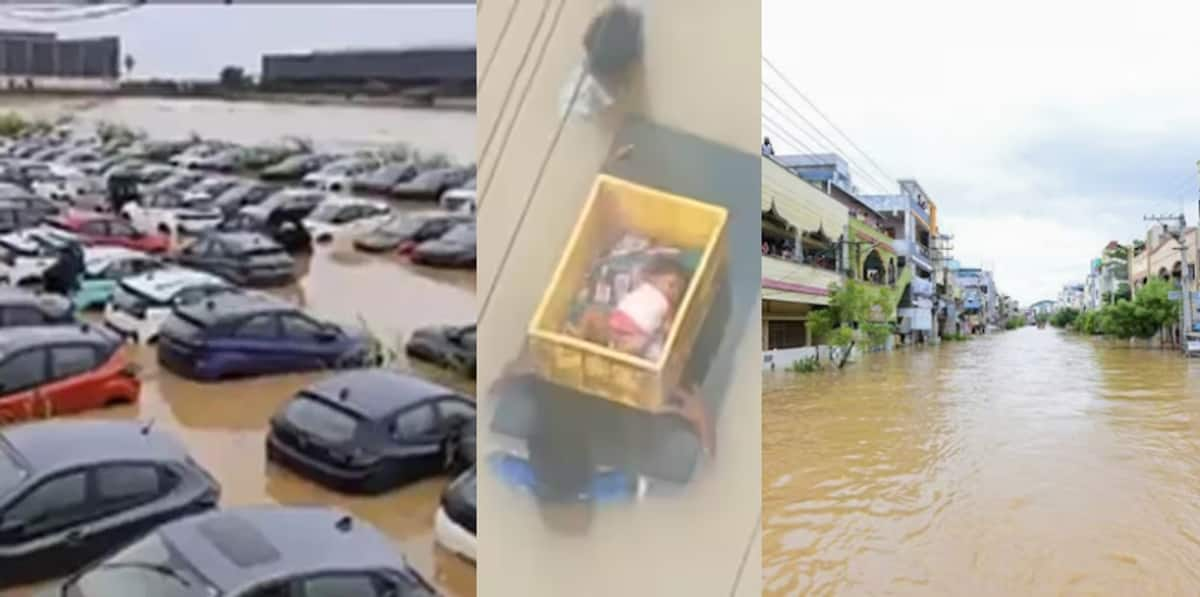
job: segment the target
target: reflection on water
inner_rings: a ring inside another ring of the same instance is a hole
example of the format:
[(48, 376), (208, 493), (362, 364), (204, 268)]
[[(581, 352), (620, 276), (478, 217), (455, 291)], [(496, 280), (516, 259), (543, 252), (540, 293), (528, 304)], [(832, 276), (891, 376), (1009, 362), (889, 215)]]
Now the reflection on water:
[(770, 374), (764, 380), (764, 591), (780, 595), (1073, 595), (1193, 595), (1200, 584), (1200, 502), (1195, 496), (1200, 478), (1200, 363), (1168, 352), (1132, 349), (1046, 330), (1027, 328), (965, 342), (875, 355), (838, 373), (806, 375)]
[[(223, 488), (222, 505), (276, 504), (324, 504), (342, 507), (368, 520), (394, 539), (415, 568), (449, 595), (466, 597), (475, 595), (475, 566), (433, 545), (433, 520), (446, 479), (431, 480), (377, 497), (350, 497), (327, 491), (266, 461), (264, 445), (267, 419), (299, 389), (321, 377), (321, 373), (267, 377), (212, 384), (196, 384), (159, 369), (152, 348), (138, 348), (135, 355), (143, 367), (144, 384), (140, 405), (84, 414), (91, 418), (139, 418), (171, 431), (187, 444), (193, 456), (219, 480)], [(412, 330), (428, 324), (472, 322), (476, 311), (473, 272), (451, 272), (412, 267), (386, 257), (344, 257), (349, 246), (320, 247), (314, 257), (300, 267), (307, 274), (296, 287), (275, 291), (285, 298), (307, 302), (309, 312), (349, 325), (364, 320), (373, 332), (398, 348)], [(474, 396), (474, 384), (437, 368), (405, 362), (402, 352), (399, 366)], [(25, 595), (26, 591), (12, 591), (12, 595)]]

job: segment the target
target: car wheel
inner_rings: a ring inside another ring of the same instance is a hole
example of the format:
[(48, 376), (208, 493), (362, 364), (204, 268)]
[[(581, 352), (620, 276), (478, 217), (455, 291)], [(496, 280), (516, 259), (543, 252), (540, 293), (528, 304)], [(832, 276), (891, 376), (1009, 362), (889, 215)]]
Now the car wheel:
[(164, 223), (160, 223), (157, 229), (160, 234), (171, 236), (171, 230), (168, 225)]

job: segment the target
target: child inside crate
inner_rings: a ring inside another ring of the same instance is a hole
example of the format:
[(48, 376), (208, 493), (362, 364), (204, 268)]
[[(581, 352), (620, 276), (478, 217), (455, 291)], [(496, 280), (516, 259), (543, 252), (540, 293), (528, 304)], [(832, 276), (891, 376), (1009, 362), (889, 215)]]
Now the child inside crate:
[(566, 332), (591, 342), (652, 361), (657, 361), (663, 353), (665, 341), (677, 315), (677, 310), (691, 279), (699, 253), (656, 244), (646, 237), (627, 233), (607, 252), (597, 259), (576, 298), (566, 325)]

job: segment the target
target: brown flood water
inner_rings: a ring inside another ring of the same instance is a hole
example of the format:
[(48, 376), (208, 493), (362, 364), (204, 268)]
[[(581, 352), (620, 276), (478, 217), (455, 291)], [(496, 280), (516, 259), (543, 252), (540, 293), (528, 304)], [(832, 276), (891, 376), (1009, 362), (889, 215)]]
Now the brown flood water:
[[(153, 419), (157, 427), (168, 429), (186, 443), (194, 457), (219, 480), (223, 488), (222, 505), (283, 504), (295, 505), (318, 504), (339, 506), (373, 523), (393, 538), (410, 562), (445, 594), (460, 597), (475, 596), (475, 566), (441, 549), (433, 543), (433, 520), (446, 479), (431, 480), (377, 497), (348, 497), (325, 490), (266, 461), (264, 444), (267, 419), (296, 391), (326, 374), (278, 376), (214, 384), (196, 384), (158, 369), (153, 349), (139, 348), (136, 353), (143, 368), (143, 389), (139, 405), (85, 414), (89, 417)], [(278, 293), (306, 307), (311, 313), (349, 325), (365, 320), (367, 327), (401, 352), (398, 368), (411, 369), (428, 378), (474, 395), (474, 384), (451, 373), (424, 364), (407, 362), (402, 355), (403, 340), (416, 327), (439, 323), (470, 323), (476, 316), (474, 272), (436, 270), (410, 265), (390, 257), (360, 255), (345, 243), (319, 248), (314, 257), (302, 265), (304, 276), (300, 283)], [(30, 591), (18, 590), (11, 595), (25, 595)]]
[(1116, 346), (1047, 329), (1027, 328), (963, 342), (874, 355), (835, 374), (768, 374), (764, 379), (763, 524), (764, 594), (783, 595), (1196, 595), (1200, 590), (1200, 363), (1175, 353)]

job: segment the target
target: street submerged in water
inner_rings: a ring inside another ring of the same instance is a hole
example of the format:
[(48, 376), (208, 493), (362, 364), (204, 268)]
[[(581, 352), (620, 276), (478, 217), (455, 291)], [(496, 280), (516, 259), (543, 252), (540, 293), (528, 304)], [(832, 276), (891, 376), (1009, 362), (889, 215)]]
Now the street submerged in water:
[(774, 595), (1186, 595), (1200, 585), (1200, 501), (1194, 494), (1200, 474), (1200, 361), (1183, 358), (1178, 352), (1131, 348), (1049, 329), (1030, 327), (960, 342), (871, 355), (839, 372), (814, 374), (770, 373), (764, 379), (763, 522), (764, 593)]

